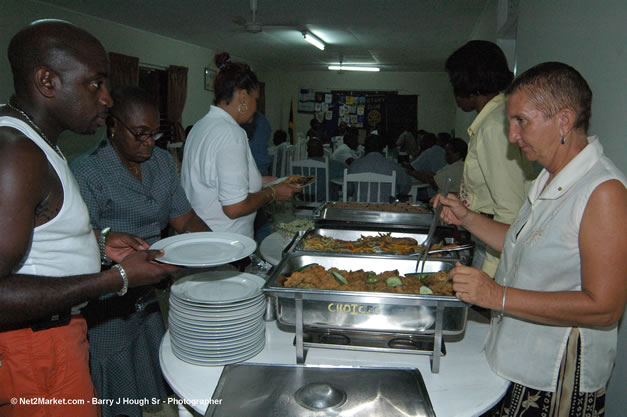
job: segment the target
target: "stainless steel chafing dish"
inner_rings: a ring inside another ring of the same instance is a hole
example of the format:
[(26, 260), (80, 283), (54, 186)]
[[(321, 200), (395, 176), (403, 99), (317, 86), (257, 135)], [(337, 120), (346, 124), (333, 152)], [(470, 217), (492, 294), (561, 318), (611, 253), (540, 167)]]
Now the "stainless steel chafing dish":
[(357, 208), (341, 208), (335, 207), (335, 203), (329, 202), (315, 209), (313, 216), (314, 221), (319, 222), (342, 223), (346, 222), (364, 224), (393, 225), (399, 226), (422, 227), (427, 227), (432, 223), (433, 217), (433, 213), (423, 213), (401, 212), (371, 210), (358, 208), (361, 203), (352, 203)]
[(342, 367), (253, 364), (245, 363), (225, 366), (213, 395), (214, 400), (225, 400), (208, 407), (205, 417), (245, 417), (276, 416), (306, 417), (351, 416), (356, 417), (377, 416), (436, 417), (420, 371), (413, 369), (391, 368)]
[[(310, 236), (321, 236), (348, 241), (355, 241), (364, 236), (376, 236), (382, 233), (389, 233), (390, 237), (401, 238), (413, 238), (420, 244), (426, 241), (428, 230), (424, 229), (405, 229), (359, 226), (346, 225), (331, 227), (318, 226), (299, 235), (292, 245), (288, 246), (287, 251), (302, 252), (322, 252), (304, 248), (305, 240)], [(458, 261), (467, 265), (472, 261), (472, 244), (469, 233), (450, 227), (437, 227), (432, 242), (443, 242), (447, 244), (462, 244), (466, 249), (458, 251), (442, 252), (438, 256), (428, 255), (436, 260)], [(410, 256), (418, 258), (421, 252), (409, 255), (401, 255), (388, 252), (367, 253), (331, 252), (323, 252), (336, 255), (349, 256), (362, 256), (366, 255), (390, 257), (403, 257)]]
[[(439, 360), (442, 353), (442, 336), (447, 335), (459, 335), (464, 332), (467, 318), (468, 305), (451, 296), (443, 296), (389, 293), (342, 291), (283, 287), (278, 281), (281, 275), (288, 275), (304, 265), (316, 263), (326, 268), (335, 267), (346, 270), (364, 270), (379, 273), (397, 269), (401, 275), (416, 272), (418, 260), (409, 258), (387, 258), (375, 256), (336, 256), (291, 253), (282, 260), (264, 287), (274, 305), (276, 317), (281, 325), (295, 327), (297, 363), (304, 363), (306, 353), (302, 335), (305, 330), (316, 329), (341, 332), (359, 331), (363, 332), (408, 334), (433, 338), (431, 351), (411, 351), (430, 355), (432, 359), (432, 372), (439, 372)], [(426, 260), (424, 272), (448, 271), (454, 267), (453, 263), (440, 260)], [(371, 348), (364, 348), (360, 350), (378, 350)]]

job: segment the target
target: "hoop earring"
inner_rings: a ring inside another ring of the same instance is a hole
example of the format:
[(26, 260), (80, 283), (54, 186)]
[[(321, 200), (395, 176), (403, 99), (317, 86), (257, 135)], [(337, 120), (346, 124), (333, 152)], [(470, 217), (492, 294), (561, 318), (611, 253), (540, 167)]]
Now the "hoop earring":
[(561, 139), (561, 143), (563, 146), (566, 142), (565, 136), (562, 136)]
[(248, 111), (248, 107), (247, 103), (240, 103), (238, 107), (238, 112), (242, 114), (247, 112)]

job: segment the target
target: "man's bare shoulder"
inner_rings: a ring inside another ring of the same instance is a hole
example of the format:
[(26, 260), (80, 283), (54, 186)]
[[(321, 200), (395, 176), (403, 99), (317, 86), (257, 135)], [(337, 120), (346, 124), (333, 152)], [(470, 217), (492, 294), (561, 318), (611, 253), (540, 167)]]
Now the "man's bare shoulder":
[[(49, 183), (49, 179), (54, 178), (54, 171), (49, 164), (45, 153), (30, 139), (18, 130), (8, 127), (0, 127), (0, 175), (4, 178), (0, 185), (4, 194), (14, 192), (21, 193), (17, 190), (22, 187), (26, 187), (32, 193), (42, 192), (42, 184)], [(38, 198), (34, 194), (33, 198)]]
[(14, 128), (5, 126), (0, 126), (0, 160), (7, 163), (11, 160), (16, 160), (21, 163), (27, 162), (42, 164), (47, 167), (47, 159), (43, 151), (30, 139), (22, 132)]

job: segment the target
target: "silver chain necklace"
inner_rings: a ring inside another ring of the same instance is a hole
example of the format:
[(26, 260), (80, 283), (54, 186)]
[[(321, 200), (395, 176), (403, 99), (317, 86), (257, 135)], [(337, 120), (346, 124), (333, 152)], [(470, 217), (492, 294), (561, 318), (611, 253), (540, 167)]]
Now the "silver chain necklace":
[(63, 159), (65, 158), (61, 151), (59, 147), (51, 142), (42, 130), (32, 119), (27, 113), (18, 107), (13, 104), (9, 101), (7, 104), (8, 107), (23, 116), (26, 120), (50, 147)]

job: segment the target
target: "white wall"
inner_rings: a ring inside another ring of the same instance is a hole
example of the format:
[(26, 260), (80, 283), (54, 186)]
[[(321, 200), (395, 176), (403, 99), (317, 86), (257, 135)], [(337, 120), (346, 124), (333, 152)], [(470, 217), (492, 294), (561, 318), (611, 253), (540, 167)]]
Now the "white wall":
[(418, 120), (419, 128), (434, 132), (449, 131), (453, 128), (455, 113), (455, 103), (447, 74), (443, 72), (424, 73), (404, 72), (356, 73), (345, 72), (341, 74), (332, 71), (322, 72), (275, 72), (265, 72), (263, 79), (266, 83), (266, 114), (273, 129), (286, 129), (289, 119), (290, 99), (294, 104), (294, 111), (295, 131), (305, 133), (308, 129), (313, 114), (297, 113), (298, 96), (301, 88), (308, 88), (318, 91), (343, 90), (393, 90), (404, 95), (418, 95)]
[[(6, 53), (11, 37), (24, 26), (37, 19), (46, 18), (55, 18), (67, 20), (91, 32), (102, 42), (106, 50), (139, 57), (140, 64), (149, 64), (162, 67), (177, 65), (188, 67), (188, 91), (186, 104), (183, 116), (183, 126), (194, 123), (206, 113), (213, 99), (213, 93), (204, 89), (204, 68), (212, 65), (214, 51), (107, 21), (79, 14), (45, 4), (22, 0), (0, 0), (0, 79), (0, 102), (5, 102), (13, 92), (12, 77)], [(102, 135), (104, 128), (101, 131), (92, 136), (81, 136), (66, 132), (61, 135), (59, 143), (69, 159), (94, 145)]]
[(623, 171), (627, 171), (627, 133), (625, 122), (627, 107), (627, 28), (624, 21), (627, 14), (627, 3), (623, 0), (588, 1), (556, 0), (549, 2), (538, 0), (520, 1), (520, 10), (517, 39), (518, 69), (522, 72), (534, 65), (546, 61), (562, 61), (576, 68), (588, 82), (593, 92), (592, 115), (590, 133), (599, 135), (607, 154)]
[[(598, 134), (607, 154), (623, 172), (627, 172), (627, 137), (625, 119), (627, 108), (627, 27), (624, 20), (627, 15), (627, 3), (623, 0), (588, 1), (554, 0), (549, 2), (542, 0), (528, 0), (520, 2), (517, 42), (518, 67), (519, 73), (542, 61), (562, 61), (576, 68), (588, 82), (593, 92), (592, 114), (590, 134)], [(607, 417), (624, 415), (627, 408), (627, 398), (625, 390), (627, 383), (627, 361), (625, 357), (627, 346), (627, 331), (624, 321), (619, 337), (618, 358), (607, 396), (606, 413)]]
[[(485, 40), (497, 43), (496, 35), (497, 19), (497, 0), (491, 0), (486, 3), (486, 7), (478, 20), (468, 41), (473, 40)], [(454, 124), (456, 136), (468, 141), (469, 137), (466, 129), (470, 126), (477, 114), (475, 111), (469, 112), (465, 112), (458, 108), (456, 111)], [(511, 70), (513, 67), (513, 61), (510, 56), (507, 56)], [(458, 48), (464, 44), (460, 44), (454, 49), (448, 52), (447, 57), (451, 54)]]

